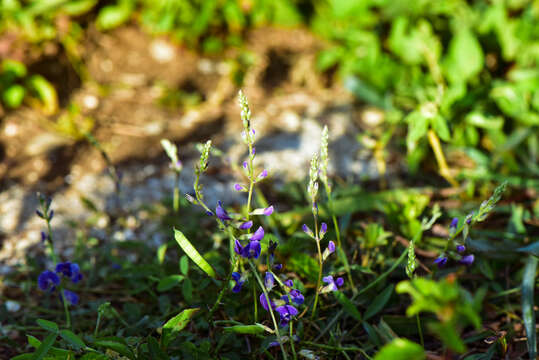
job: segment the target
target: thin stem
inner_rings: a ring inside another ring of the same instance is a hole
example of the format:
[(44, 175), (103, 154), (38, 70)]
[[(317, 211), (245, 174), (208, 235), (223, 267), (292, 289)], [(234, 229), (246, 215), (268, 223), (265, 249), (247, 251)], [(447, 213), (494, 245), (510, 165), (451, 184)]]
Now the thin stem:
[(173, 197), (173, 206), (174, 212), (178, 212), (179, 210), (180, 198), (179, 181), (180, 173), (176, 171), (175, 174), (175, 181)]
[(308, 345), (320, 348), (329, 350), (342, 351), (354, 351), (359, 352), (368, 359), (372, 359), (362, 348), (349, 346), (350, 347), (333, 346), (331, 345), (321, 344), (314, 342), (306, 341), (302, 341), (302, 343)]
[[(253, 162), (254, 158), (252, 154), (252, 145), (251, 141), (248, 142), (249, 160), (249, 188), (247, 204), (247, 213), (246, 217), (248, 222), (250, 218), (250, 210), (254, 185), (254, 175)], [(246, 130), (250, 132), (250, 128)], [(248, 133), (247, 136), (250, 136), (250, 133)]]
[(290, 321), (289, 324), (289, 340), (291, 347), (293, 355), (293, 359), (296, 360), (297, 360), (297, 356), (296, 354), (294, 341), (293, 334), (293, 321)]
[(419, 314), (416, 314), (416, 319), (418, 330), (419, 335), (420, 339), (421, 346), (424, 348), (424, 339)]
[(446, 179), (453, 187), (458, 187), (459, 185), (454, 179), (451, 174), (444, 155), (440, 141), (438, 137), (434, 131), (431, 128), (428, 132), (428, 139), (435, 156), (437, 162), (439, 167), (439, 171), (440, 175)]
[(283, 345), (279, 330), (273, 310), (271, 305), (271, 301), (268, 293), (262, 281), (259, 276), (256, 268), (252, 261), (248, 259), (248, 262), (255, 277), (264, 294), (266, 301), (268, 305), (268, 310), (271, 316), (274, 327), (274, 330), (282, 352), (284, 360), (287, 360), (287, 355)]
[(96, 324), (94, 332), (94, 337), (97, 337), (98, 335), (98, 331), (100, 324), (101, 319), (101, 315), (102, 314), (98, 313), (97, 320), (96, 319)]
[(318, 301), (320, 284), (321, 284), (323, 265), (322, 253), (321, 252), (319, 236), (318, 229), (318, 223), (316, 214), (313, 205), (313, 212), (315, 231), (315, 239), (317, 247), (318, 254), (319, 270), (316, 288), (315, 289), (316, 293), (315, 294), (315, 298), (311, 315), (311, 319), (313, 319), (315, 315)]
[(208, 318), (211, 323), (212, 321), (212, 317), (214, 313), (217, 309), (225, 293), (228, 288), (228, 285), (232, 276), (232, 273), (237, 263), (236, 261), (236, 264), (232, 264), (229, 272), (221, 290), (220, 290), (219, 294), (208, 315)]

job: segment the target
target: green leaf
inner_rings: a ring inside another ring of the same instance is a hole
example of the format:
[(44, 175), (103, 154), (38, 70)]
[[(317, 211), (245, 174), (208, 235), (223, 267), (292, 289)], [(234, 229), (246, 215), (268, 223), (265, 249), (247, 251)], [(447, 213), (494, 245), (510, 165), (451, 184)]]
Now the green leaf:
[(366, 310), (364, 314), (364, 320), (366, 320), (377, 314), (377, 313), (383, 309), (389, 300), (392, 294), (395, 286), (391, 284), (387, 287), (379, 294), (374, 298), (369, 306)]
[(36, 322), (39, 326), (50, 332), (54, 333), (58, 333), (59, 329), (58, 325), (54, 322), (48, 320), (42, 319), (37, 319)]
[(184, 280), (184, 276), (182, 275), (172, 275), (161, 278), (157, 286), (157, 291), (162, 292), (167, 291), (178, 285), (178, 284)]
[(188, 278), (186, 278), (182, 285), (182, 294), (186, 302), (190, 303), (192, 301), (193, 293), (193, 286), (191, 280)]
[(260, 324), (256, 323), (258, 324), (250, 325), (236, 325), (228, 327), (224, 327), (224, 331), (227, 332), (232, 332), (240, 334), (261, 334), (265, 332), (266, 330), (264, 326)]
[(174, 317), (169, 320), (163, 325), (162, 336), (161, 340), (162, 344), (165, 349), (175, 334), (179, 332), (185, 328), (191, 319), (201, 308), (193, 308), (184, 310)]
[(148, 337), (148, 349), (150, 354), (150, 358), (152, 359), (159, 360), (168, 360), (169, 358), (167, 354), (160, 348), (158, 343), (156, 339), (152, 337)]
[(339, 291), (334, 291), (336, 292), (332, 292), (342, 306), (346, 313), (347, 313), (351, 316), (356, 320), (360, 322), (362, 319), (361, 313), (358, 311), (356, 306), (347, 298), (345, 294)]
[(525, 266), (522, 284), (522, 313), (527, 336), (528, 355), (530, 359), (536, 359), (537, 351), (536, 319), (534, 309), (534, 297), (535, 277), (537, 266), (539, 259), (533, 256), (529, 256)]
[(183, 255), (180, 259), (180, 264), (179, 262), (180, 268), (180, 270), (183, 275), (186, 276), (188, 275), (189, 268), (189, 264), (187, 256)]
[(451, 83), (465, 82), (472, 77), (477, 75), (483, 68), (484, 58), (483, 51), (478, 40), (472, 31), (468, 28), (464, 27), (458, 29), (456, 33), (450, 41), (448, 54), (444, 60), (444, 73)]
[(52, 332), (48, 334), (34, 354), (33, 360), (40, 360), (44, 358), (47, 354), (56, 340), (57, 334)]
[(108, 338), (105, 338), (93, 341), (93, 344), (99, 347), (103, 347), (114, 351), (118, 353), (131, 359), (135, 359), (135, 355), (126, 343), (124, 339), (117, 337), (112, 337)]
[(384, 346), (378, 353), (373, 360), (418, 360), (425, 359), (426, 357), (424, 350), (421, 346), (417, 344), (406, 339), (396, 338), (390, 343)]
[(193, 246), (190, 242), (180, 230), (174, 229), (175, 239), (179, 245), (189, 258), (211, 277), (216, 279), (216, 274), (213, 268), (209, 264), (198, 252)]
[(22, 86), (18, 84), (13, 84), (2, 93), (2, 99), (6, 106), (10, 108), (15, 108), (19, 107), (24, 99), (26, 93), (26, 89)]
[(432, 118), (431, 121), (431, 125), (434, 130), (439, 137), (443, 140), (446, 141), (450, 141), (451, 138), (449, 130), (446, 119), (440, 115), (438, 114)]
[(518, 248), (517, 251), (521, 252), (525, 252), (533, 255), (537, 257), (539, 257), (539, 241), (537, 241), (524, 247)]
[(118, 5), (109, 5), (104, 7), (100, 10), (96, 20), (96, 25), (99, 30), (109, 30), (117, 27), (126, 22), (130, 17), (133, 9), (129, 1), (125, 1)]
[(454, 323), (450, 322), (444, 323), (433, 323), (429, 324), (429, 328), (438, 335), (444, 344), (454, 351), (458, 353), (462, 353), (466, 351), (466, 347), (464, 343), (459, 336)]
[(81, 349), (86, 348), (86, 345), (80, 337), (75, 334), (71, 331), (66, 329), (60, 331), (60, 336), (70, 344), (77, 350)]
[(161, 245), (160, 245), (157, 251), (157, 259), (159, 264), (162, 265), (165, 259), (165, 255), (168, 247), (168, 244), (166, 243)]
[(53, 114), (57, 111), (58, 107), (58, 96), (54, 86), (41, 75), (34, 75), (29, 78), (28, 83), (28, 88), (35, 92), (43, 104), (43, 110), (47, 115)]
[(417, 110), (410, 113), (405, 119), (408, 124), (408, 131), (406, 141), (407, 147), (410, 152), (416, 147), (418, 141), (426, 135), (428, 130), (428, 118), (421, 113), (423, 112)]

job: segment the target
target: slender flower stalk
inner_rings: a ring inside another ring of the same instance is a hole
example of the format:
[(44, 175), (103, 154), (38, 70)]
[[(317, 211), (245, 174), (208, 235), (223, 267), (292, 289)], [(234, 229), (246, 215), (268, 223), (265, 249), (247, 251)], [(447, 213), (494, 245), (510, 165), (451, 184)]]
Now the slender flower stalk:
[(161, 144), (170, 160), (170, 168), (174, 171), (175, 175), (175, 179), (173, 197), (173, 208), (174, 212), (179, 212), (179, 207), (180, 196), (179, 183), (180, 175), (183, 168), (182, 163), (178, 157), (178, 151), (177, 146), (172, 143), (166, 139), (162, 139)]
[(272, 303), (269, 297), (269, 295), (264, 284), (261, 279), (255, 266), (251, 260), (247, 261), (260, 287), (263, 292), (265, 300), (268, 305), (268, 310), (270, 314), (274, 327), (274, 331), (276, 335), (277, 339), (283, 355), (283, 360), (287, 360), (287, 354), (284, 348), (275, 316), (271, 305)]
[(334, 205), (332, 195), (331, 187), (329, 183), (328, 176), (329, 154), (328, 150), (329, 134), (327, 126), (324, 126), (321, 137), (320, 167), (320, 179), (324, 186), (328, 200), (328, 203), (332, 218), (336, 234), (338, 252), (338, 256), (344, 266), (349, 281), (352, 287), (354, 293), (357, 292), (355, 285), (352, 278), (350, 266), (341, 242), (340, 229), (338, 221), (334, 211)]

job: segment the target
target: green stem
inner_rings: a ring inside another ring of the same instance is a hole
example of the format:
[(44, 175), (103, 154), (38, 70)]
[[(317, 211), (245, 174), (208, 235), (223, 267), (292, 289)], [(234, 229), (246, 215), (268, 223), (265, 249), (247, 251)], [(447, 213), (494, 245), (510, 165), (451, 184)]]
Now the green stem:
[(274, 331), (275, 333), (283, 355), (283, 360), (287, 360), (287, 355), (283, 345), (279, 330), (273, 310), (271, 305), (271, 301), (268, 293), (263, 282), (262, 281), (259, 276), (257, 270), (255, 266), (249, 258), (248, 262), (251, 268), (252, 272), (256, 279), (264, 294), (266, 301), (268, 305), (268, 310), (271, 316), (274, 327)]
[(416, 319), (418, 330), (419, 335), (420, 339), (421, 346), (424, 348), (424, 339), (421, 324), (419, 314), (416, 314)]
[(296, 354), (294, 341), (293, 334), (293, 321), (290, 321), (289, 324), (289, 340), (291, 347), (293, 355), (293, 359), (296, 360), (297, 360), (297, 354)]
[(98, 330), (100, 325), (101, 315), (102, 314), (98, 313), (97, 320), (96, 319), (96, 324), (94, 332), (94, 337), (96, 337), (97, 339), (98, 334)]
[(231, 279), (232, 275), (232, 273), (237, 263), (235, 264), (231, 264), (230, 270), (227, 276), (216, 300), (209, 312), (208, 317), (209, 321), (212, 322), (212, 317), (214, 313), (217, 309), (225, 293), (228, 288), (228, 285)]
[(180, 199), (179, 180), (180, 174), (179, 172), (175, 172), (175, 181), (173, 197), (173, 206), (174, 212), (178, 212), (179, 210)]
[(317, 247), (318, 254), (319, 270), (316, 288), (315, 289), (316, 293), (315, 294), (315, 298), (311, 315), (311, 319), (313, 319), (315, 315), (319, 296), (319, 290), (321, 282), (322, 277), (323, 263), (322, 255), (320, 245), (319, 235), (318, 230), (318, 226), (317, 217), (313, 207), (313, 212), (315, 231), (315, 239)]

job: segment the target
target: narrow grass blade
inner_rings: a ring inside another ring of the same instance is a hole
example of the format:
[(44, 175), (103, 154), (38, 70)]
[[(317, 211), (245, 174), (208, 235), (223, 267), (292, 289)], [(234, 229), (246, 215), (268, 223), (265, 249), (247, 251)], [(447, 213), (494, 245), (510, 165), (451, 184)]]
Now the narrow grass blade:
[(57, 337), (57, 334), (52, 332), (48, 334), (34, 354), (33, 360), (40, 360), (44, 358), (47, 354), (51, 348), (55, 341)]
[(522, 285), (522, 308), (523, 318), (527, 336), (527, 341), (529, 356), (530, 359), (536, 359), (537, 349), (536, 326), (536, 320), (534, 310), (534, 288), (535, 276), (539, 259), (534, 256), (529, 256), (526, 262)]
[(215, 271), (209, 264), (198, 252), (195, 248), (181, 231), (174, 229), (175, 239), (179, 245), (189, 258), (211, 277), (216, 279), (216, 275)]

